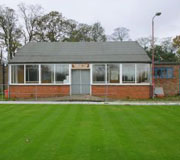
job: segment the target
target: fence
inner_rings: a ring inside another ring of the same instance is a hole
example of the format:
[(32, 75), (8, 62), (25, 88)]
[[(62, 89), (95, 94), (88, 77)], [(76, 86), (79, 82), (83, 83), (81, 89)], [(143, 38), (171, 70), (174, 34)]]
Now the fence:
[[(84, 94), (80, 93), (73, 94), (72, 87), (69, 85), (42, 85), (10, 85), (12, 86), (0, 84), (0, 101), (5, 101), (9, 100), (18, 101), (64, 101), (99, 101), (103, 102), (111, 100), (112, 102), (113, 98), (112, 100), (113, 95), (107, 92), (108, 91), (107, 86), (101, 86), (101, 88), (94, 88), (93, 90), (93, 86), (90, 86), (90, 84), (80, 84), (88, 87), (89, 85), (89, 91), (85, 92)], [(73, 84), (74, 88), (78, 88), (79, 84)]]
[[(151, 94), (151, 86), (149, 85), (97, 85), (83, 84), (61, 85), (11, 85), (9, 86), (0, 84), (0, 100), (14, 100), (19, 101), (23, 100), (23, 101), (27, 100), (34, 101), (99, 101), (104, 102), (122, 99), (146, 99), (150, 98)], [(80, 91), (81, 89), (81, 93), (79, 93)]]

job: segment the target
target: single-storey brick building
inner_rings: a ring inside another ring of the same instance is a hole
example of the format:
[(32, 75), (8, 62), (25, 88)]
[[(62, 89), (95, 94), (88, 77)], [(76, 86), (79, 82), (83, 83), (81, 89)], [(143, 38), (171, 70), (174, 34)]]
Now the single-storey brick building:
[(180, 94), (180, 63), (172, 62), (159, 62), (155, 63), (155, 86), (158, 87), (162, 87), (164, 91), (164, 95), (167, 96), (172, 96)]
[(39, 97), (48, 97), (68, 95), (82, 95), (105, 96), (113, 98), (151, 98), (151, 61), (141, 46), (137, 42), (129, 41), (127, 42), (55, 42), (51, 43), (47, 42), (29, 43), (23, 47), (9, 63), (9, 89), (10, 97), (23, 98), (28, 98), (36, 96)]

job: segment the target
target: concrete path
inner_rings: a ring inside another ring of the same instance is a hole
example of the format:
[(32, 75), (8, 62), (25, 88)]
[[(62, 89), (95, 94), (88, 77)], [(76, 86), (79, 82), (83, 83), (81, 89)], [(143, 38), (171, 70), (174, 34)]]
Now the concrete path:
[(180, 105), (180, 101), (173, 102), (173, 101), (156, 102), (142, 101), (144, 102), (138, 101), (140, 102), (136, 101), (123, 101), (107, 102), (92, 102), (86, 101), (88, 102), (84, 101), (73, 101), (75, 102), (69, 101), (58, 101), (60, 102), (56, 101), (0, 101), (0, 104), (89, 104), (102, 105), (106, 104), (104, 105)]

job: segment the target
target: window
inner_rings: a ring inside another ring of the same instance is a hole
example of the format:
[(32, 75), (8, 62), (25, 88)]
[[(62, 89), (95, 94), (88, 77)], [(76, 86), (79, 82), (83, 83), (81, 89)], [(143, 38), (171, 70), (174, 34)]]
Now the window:
[(24, 83), (24, 65), (12, 65), (11, 68), (11, 83)]
[(173, 78), (173, 68), (171, 67), (162, 67), (160, 68), (156, 67), (155, 70), (155, 78), (168, 78), (166, 79), (170, 78)]
[(93, 83), (105, 83), (105, 65), (103, 64), (99, 65), (93, 65)]
[(54, 83), (54, 65), (48, 64), (50, 65), (41, 65), (41, 83)]
[(39, 83), (39, 66), (37, 65), (26, 65), (26, 83)]
[(149, 83), (150, 81), (150, 65), (148, 64), (138, 64), (136, 65), (137, 67), (137, 72), (136, 77), (137, 83)]
[(122, 79), (123, 83), (135, 83), (135, 64), (122, 64)]
[(107, 77), (108, 83), (120, 83), (120, 75), (119, 77), (120, 69), (120, 65), (118, 64), (108, 64), (107, 67)]
[(69, 65), (67, 64), (57, 64), (55, 68), (57, 68), (55, 70), (55, 74), (56, 78), (54, 79), (56, 79), (56, 83), (61, 83), (66, 84), (64, 83), (69, 83)]

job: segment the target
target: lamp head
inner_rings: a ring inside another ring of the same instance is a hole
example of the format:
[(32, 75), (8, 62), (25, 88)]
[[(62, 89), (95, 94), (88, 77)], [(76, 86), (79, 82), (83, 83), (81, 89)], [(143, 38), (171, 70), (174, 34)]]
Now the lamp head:
[(161, 14), (161, 12), (158, 12), (154, 15), (156, 16), (160, 16)]

